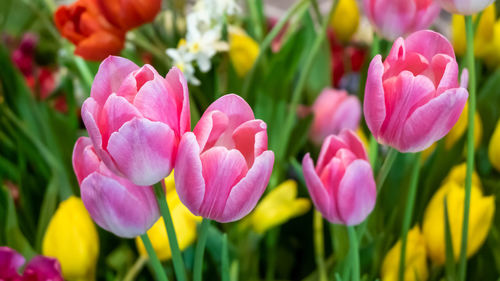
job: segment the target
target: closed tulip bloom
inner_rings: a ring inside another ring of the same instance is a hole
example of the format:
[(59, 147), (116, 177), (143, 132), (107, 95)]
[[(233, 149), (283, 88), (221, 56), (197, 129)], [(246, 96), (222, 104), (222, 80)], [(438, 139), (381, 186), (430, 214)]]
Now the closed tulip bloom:
[(110, 56), (100, 66), (93, 83), (90, 96), (82, 105), (82, 117), (97, 154), (111, 171), (127, 178), (136, 185), (145, 186), (155, 184), (170, 174), (174, 165), (178, 142), (183, 133), (190, 130), (190, 120), (189, 101), (187, 84), (182, 72), (173, 67), (163, 79), (152, 66), (146, 65), (140, 68), (132, 62), (124, 58)]
[(361, 117), (361, 105), (359, 100), (356, 96), (350, 95), (345, 90), (337, 90), (328, 88), (323, 90), (314, 103), (312, 107), (312, 111), (314, 115), (312, 126), (310, 132), (310, 137), (318, 146), (324, 141), (326, 137), (332, 134), (338, 134), (345, 129), (355, 130), (358, 128)]
[[(407, 241), (407, 246), (405, 256), (405, 262), (404, 281), (426, 281), (429, 275), (428, 271), (425, 239), (420, 230), (418, 225), (408, 232)], [(401, 240), (398, 240), (396, 244), (389, 250), (384, 259), (382, 264), (381, 273), (382, 281), (397, 281), (398, 277), (401, 251)]]
[(309, 153), (304, 156), (302, 163), (303, 172), (306, 184), (313, 202), (316, 207), (328, 221), (335, 224), (356, 225), (360, 223), (370, 214), (374, 207), (376, 198), (376, 186), (365, 148), (355, 133), (349, 130), (345, 130), (339, 136), (333, 135), (326, 138), (321, 149), (318, 161), (315, 168)]
[(258, 43), (243, 30), (238, 28), (231, 27), (229, 31), (229, 56), (232, 64), (237, 74), (241, 77), (245, 76), (248, 72), (253, 66), (256, 59), (259, 53), (259, 47)]
[(11, 281), (44, 281), (48, 280), (53, 281), (62, 281), (64, 280), (61, 273), (61, 268), (59, 262), (55, 259), (42, 256), (36, 256), (31, 259), (25, 267), (22, 275), (19, 274), (22, 266), (24, 265), (25, 261), (24, 257), (9, 247), (0, 247), (0, 280)]
[[(422, 151), (447, 134), (459, 119), (468, 97), (467, 89), (458, 84), (458, 67), (452, 47), (446, 38), (435, 32), (427, 30), (414, 33), (404, 40), (398, 37), (386, 59), (383, 63), (380, 55), (375, 56), (369, 66), (365, 91), (364, 108), (364, 114), (368, 127), (379, 143), (391, 146), (402, 152), (413, 152)], [(467, 71), (462, 73), (462, 84), (467, 85)]]
[[(446, 181), (443, 185), (432, 197), (424, 213), (423, 228), (423, 232), (427, 245), (427, 250), (431, 259), (435, 264), (440, 265), (444, 264), (446, 259), (444, 207), (444, 200), (446, 197), (448, 209), (448, 217), (451, 233), (451, 239), (455, 262), (459, 260), (462, 231), (464, 196), (464, 184), (460, 185), (453, 181)], [(470, 207), (468, 232), (467, 257), (470, 257), (476, 253), (485, 241), (492, 224), (495, 207), (495, 200), (494, 196), (483, 196), (481, 189), (476, 185), (472, 185)]]
[(490, 140), (488, 152), (489, 159), (492, 165), (496, 170), (500, 172), (500, 121), (498, 121), (498, 122), (495, 129), (493, 134)]
[[(443, 183), (450, 182), (450, 181), (455, 183), (459, 185), (465, 185), (466, 169), (466, 164), (465, 162), (460, 164), (453, 167), (443, 181)], [(476, 186), (481, 187), (481, 184), (480, 179), (476, 171), (473, 171), (472, 176), (472, 184)]]
[[(175, 188), (174, 175), (172, 172), (165, 180), (167, 202), (170, 211), (180, 250), (183, 251), (195, 242), (197, 234), (197, 223), (201, 221), (201, 217), (194, 216), (180, 201)], [(160, 218), (147, 232), (148, 236), (159, 259), (163, 261), (170, 259), (172, 256), (167, 233), (164, 222), (163, 217)], [(136, 241), (136, 245), (139, 252), (142, 256), (147, 256), (147, 252), (141, 239), (137, 236)]]
[(102, 13), (108, 21), (118, 28), (128, 30), (149, 22), (152, 22), (161, 9), (161, 0), (95, 0), (97, 3)]
[(434, 0), (363, 0), (364, 10), (368, 18), (379, 34), (387, 39), (392, 40), (397, 38), (429, 27), (439, 15), (440, 9), (439, 5)]
[(343, 42), (348, 42), (356, 31), (358, 27), (360, 19), (360, 15), (358, 5), (356, 0), (339, 0), (336, 8), (330, 20), (330, 25), (334, 32), (336, 38)]
[(305, 198), (297, 198), (297, 183), (292, 180), (287, 180), (279, 185), (268, 193), (260, 202), (252, 213), (248, 217), (249, 221), (247, 222), (255, 232), (262, 234), (274, 227), (282, 224), (295, 217), (300, 216), (308, 212), (311, 206), (311, 204), (309, 200)]
[(125, 178), (117, 176), (109, 170), (99, 157), (89, 138), (85, 137), (80, 137), (76, 142), (73, 153), (73, 167), (80, 186), (81, 196), (83, 202), (91, 217), (98, 225), (120, 237), (131, 238), (144, 234), (160, 217), (159, 210), (154, 192), (151, 186), (137, 186)]
[(43, 255), (56, 258), (61, 262), (62, 271), (65, 278), (69, 280), (80, 280), (82, 281), (95, 280), (95, 273), (97, 260), (99, 252), (99, 241), (96, 228), (81, 199), (74, 196), (72, 196), (61, 203), (51, 219), (44, 236), (42, 246), (42, 251)]
[(444, 9), (451, 13), (456, 14), (469, 15), (480, 12), (484, 9), (489, 5), (495, 1), (493, 0), (436, 0), (442, 7)]
[(192, 132), (185, 133), (180, 141), (174, 173), (177, 191), (181, 200), (193, 214), (220, 222), (229, 222), (239, 220), (248, 214), (255, 206), (262, 195), (268, 183), (272, 171), (274, 160), (274, 153), (267, 149), (267, 124), (261, 120), (255, 119), (252, 109), (242, 98), (231, 93), (220, 98), (209, 106)]
[(124, 45), (125, 36), (123, 31), (110, 24), (99, 10), (96, 0), (79, 0), (67, 6), (65, 5), (59, 7), (54, 15), (55, 24), (61, 35), (70, 41), (75, 45), (75, 54), (89, 60), (101, 60), (110, 55), (117, 54), (120, 52)]

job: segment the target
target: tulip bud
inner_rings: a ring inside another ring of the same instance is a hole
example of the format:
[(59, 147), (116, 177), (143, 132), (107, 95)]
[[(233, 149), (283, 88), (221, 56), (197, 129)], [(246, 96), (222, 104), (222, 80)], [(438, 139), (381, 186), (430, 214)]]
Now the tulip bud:
[(348, 42), (356, 31), (358, 27), (360, 19), (360, 15), (358, 6), (355, 0), (339, 0), (336, 8), (330, 20), (330, 24), (334, 32), (336, 38), (343, 42)]
[(376, 188), (370, 164), (367, 156), (366, 151), (358, 137), (351, 130), (345, 130), (339, 136), (332, 135), (326, 138), (322, 146), (319, 158), (315, 169), (309, 153), (304, 156), (302, 163), (304, 176), (306, 184), (313, 202), (316, 207), (328, 221), (335, 224), (356, 225), (360, 223), (370, 214), (374, 207), (376, 196)]
[[(426, 252), (424, 236), (422, 234), (418, 225), (416, 225), (413, 229), (408, 232), (405, 259), (404, 281), (426, 281), (429, 275), (428, 272)], [(401, 252), (401, 240), (398, 240), (396, 244), (389, 250), (384, 259), (382, 264), (381, 275), (383, 281), (397, 281), (398, 279), (399, 268)]]
[(255, 40), (248, 35), (247, 35), (245, 31), (239, 28), (230, 27), (229, 32), (229, 54), (231, 62), (237, 74), (241, 77), (245, 76), (252, 67), (259, 53), (259, 46)]
[(496, 170), (500, 172), (500, 119), (497, 124), (493, 134), (490, 140), (488, 152), (489, 159), (491, 163)]
[[(462, 236), (462, 230), (464, 199), (465, 194), (464, 189), (464, 184), (460, 185), (453, 181), (446, 181), (432, 197), (424, 213), (423, 228), (423, 232), (427, 245), (427, 250), (431, 259), (435, 264), (440, 265), (444, 264), (446, 259), (444, 207), (444, 200), (447, 199), (449, 225), (451, 232), (451, 239), (455, 261), (458, 261)], [(476, 185), (472, 185), (470, 207), (468, 232), (467, 257), (469, 257), (476, 253), (485, 241), (492, 223), (495, 207), (495, 200), (494, 196), (483, 196), (481, 189)]]
[[(180, 201), (175, 188), (174, 175), (173, 171), (165, 180), (165, 185), (167, 190), (166, 194), (167, 200), (180, 250), (184, 250), (195, 242), (197, 233), (197, 223), (201, 221), (201, 217), (194, 216)], [(164, 222), (163, 217), (160, 218), (147, 232), (148, 236), (157, 255), (162, 262), (171, 258), (171, 249), (169, 243), (167, 232)], [(148, 255), (141, 239), (137, 236), (136, 241), (136, 245), (138, 250), (141, 255)]]
[(96, 264), (99, 252), (99, 241), (97, 231), (81, 199), (73, 196), (61, 203), (50, 221), (43, 239), (42, 249), (42, 253), (46, 256), (57, 258), (61, 263), (63, 275), (67, 280), (95, 280), (95, 274)]
[(451, 13), (458, 14), (467, 15), (471, 15), (479, 12), (486, 8), (489, 5), (495, 1), (493, 0), (436, 0), (442, 7), (444, 9)]
[(309, 211), (311, 204), (309, 200), (304, 198), (297, 198), (297, 183), (292, 180), (287, 180), (279, 185), (268, 193), (261, 201), (250, 215), (248, 218), (250, 226), (252, 227), (255, 232), (262, 234), (274, 227), (285, 223), (292, 218), (300, 216)]
[[(466, 133), (468, 126), (468, 103), (466, 103), (464, 109), (457, 122), (446, 136), (444, 141), (446, 149), (451, 149), (458, 140)], [(476, 112), (474, 117), (474, 148), (477, 149), (480, 143), (482, 135), (482, 123), (478, 112)]]

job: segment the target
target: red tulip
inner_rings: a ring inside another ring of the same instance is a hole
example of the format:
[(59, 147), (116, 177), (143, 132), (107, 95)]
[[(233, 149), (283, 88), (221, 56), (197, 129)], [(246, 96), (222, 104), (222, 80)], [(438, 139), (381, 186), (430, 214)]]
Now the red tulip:
[(139, 26), (145, 23), (153, 21), (156, 16), (161, 9), (161, 0), (97, 0), (97, 3), (102, 13), (110, 23), (111, 23), (115, 26), (124, 30), (128, 30)]

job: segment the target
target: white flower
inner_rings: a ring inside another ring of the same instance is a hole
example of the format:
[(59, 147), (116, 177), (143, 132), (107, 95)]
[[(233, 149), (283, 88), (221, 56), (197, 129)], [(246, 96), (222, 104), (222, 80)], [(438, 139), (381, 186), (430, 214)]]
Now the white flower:
[(180, 69), (183, 73), (188, 82), (194, 85), (200, 85), (200, 81), (195, 77), (195, 70), (192, 64), (193, 59), (194, 61), (194, 56), (192, 53), (188, 52), (187, 47), (185, 43), (181, 42), (181, 43), (177, 49), (173, 48), (166, 49), (166, 53), (173, 61), (173, 65)]

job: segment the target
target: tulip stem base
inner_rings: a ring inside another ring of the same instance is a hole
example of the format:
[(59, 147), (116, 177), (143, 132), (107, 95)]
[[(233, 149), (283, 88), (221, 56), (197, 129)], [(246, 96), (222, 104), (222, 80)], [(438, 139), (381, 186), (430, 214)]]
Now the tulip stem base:
[(466, 166), (465, 189), (464, 209), (462, 229), (462, 236), (460, 252), (458, 280), (464, 281), (466, 276), (467, 259), (466, 255), (467, 249), (467, 242), (469, 219), (470, 199), (471, 195), (472, 177), (474, 166), (474, 120), (476, 108), (476, 79), (474, 55), (474, 30), (472, 16), (465, 16), (466, 36), (466, 59), (469, 72), (469, 91), (468, 114), (467, 148)]
[(357, 235), (354, 226), (347, 226), (347, 230), (349, 239), (349, 261), (350, 269), (352, 274), (352, 278), (346, 278), (348, 279), (343, 278), (342, 280), (346, 280), (359, 281), (360, 279), (360, 267), (358, 243)]
[(410, 180), (410, 186), (408, 191), (408, 195), (404, 215), (402, 228), (401, 241), (402, 241), (398, 274), (398, 281), (404, 281), (406, 251), (407, 241), (408, 232), (410, 227), (413, 210), (415, 202), (416, 193), (421, 164), (420, 161), (421, 154), (420, 152), (415, 155), (414, 164)]
[(154, 185), (154, 189), (162, 217), (164, 218), (164, 222), (167, 232), (168, 239), (171, 250), (174, 269), (177, 280), (182, 281), (187, 281), (184, 264), (181, 253), (179, 248), (177, 239), (173, 224), (172, 218), (170, 212), (163, 187), (160, 182)]
[(195, 251), (194, 267), (193, 272), (193, 280), (196, 281), (201, 281), (202, 279), (203, 260), (204, 256), (205, 247), (208, 234), (208, 228), (210, 223), (210, 219), (203, 218), (200, 228), (199, 232), (198, 239)]
[(157, 278), (157, 280), (162, 281), (168, 281), (168, 278), (162, 266), (160, 261), (157, 256), (152, 245), (147, 233), (140, 236), (142, 240), (149, 257), (150, 262), (153, 269)]
[(328, 281), (327, 277), (325, 264), (324, 257), (324, 241), (323, 222), (323, 218), (320, 212), (316, 210), (314, 210), (313, 220), (314, 238), (315, 253), (316, 259), (317, 269), (319, 276), (319, 281)]

